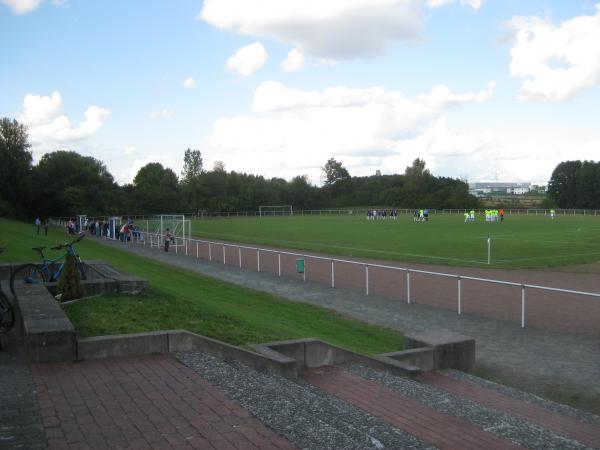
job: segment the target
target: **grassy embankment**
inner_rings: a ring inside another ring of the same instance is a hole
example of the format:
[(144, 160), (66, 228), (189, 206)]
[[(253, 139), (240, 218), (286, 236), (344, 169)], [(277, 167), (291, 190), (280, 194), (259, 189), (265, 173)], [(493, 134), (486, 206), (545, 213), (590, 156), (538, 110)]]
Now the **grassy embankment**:
[[(403, 339), (400, 333), (347, 318), (323, 308), (291, 302), (279, 297), (229, 284), (189, 271), (180, 269), (101, 245), (89, 236), (76, 247), (84, 259), (102, 259), (127, 272), (149, 279), (152, 292), (141, 296), (107, 296), (66, 306), (65, 310), (80, 336), (90, 336), (182, 328), (236, 345), (306, 337), (316, 337), (338, 345), (368, 354), (397, 350), (403, 348)], [(51, 230), (48, 237), (35, 235), (33, 225), (0, 219), (0, 244), (8, 247), (0, 257), (1, 262), (36, 261), (35, 253), (29, 248), (40, 245), (52, 246), (66, 239), (62, 230)]]

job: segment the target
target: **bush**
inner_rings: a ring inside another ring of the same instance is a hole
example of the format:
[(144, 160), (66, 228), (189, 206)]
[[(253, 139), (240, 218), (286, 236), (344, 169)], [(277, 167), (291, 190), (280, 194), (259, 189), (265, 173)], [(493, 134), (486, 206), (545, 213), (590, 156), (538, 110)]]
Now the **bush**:
[(67, 301), (77, 299), (84, 296), (84, 290), (81, 281), (79, 270), (74, 255), (67, 255), (65, 261), (65, 265), (57, 285), (57, 294), (61, 294), (60, 301)]

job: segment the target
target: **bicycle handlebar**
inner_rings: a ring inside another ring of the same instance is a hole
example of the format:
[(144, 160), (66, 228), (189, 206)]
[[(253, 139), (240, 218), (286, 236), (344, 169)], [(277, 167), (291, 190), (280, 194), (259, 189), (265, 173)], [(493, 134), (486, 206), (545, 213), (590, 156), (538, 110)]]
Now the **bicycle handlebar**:
[(80, 242), (85, 236), (85, 233), (80, 233), (78, 237), (74, 240), (70, 242), (66, 242), (57, 246), (50, 248), (53, 250), (59, 250), (65, 247), (70, 247), (76, 243)]

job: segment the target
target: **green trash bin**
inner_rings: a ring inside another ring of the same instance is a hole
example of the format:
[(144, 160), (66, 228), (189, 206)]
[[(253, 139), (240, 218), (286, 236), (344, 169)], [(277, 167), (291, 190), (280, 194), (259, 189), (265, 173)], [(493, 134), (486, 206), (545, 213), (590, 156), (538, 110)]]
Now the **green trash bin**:
[(296, 261), (296, 269), (298, 273), (304, 273), (305, 269), (305, 260), (301, 258), (297, 258)]

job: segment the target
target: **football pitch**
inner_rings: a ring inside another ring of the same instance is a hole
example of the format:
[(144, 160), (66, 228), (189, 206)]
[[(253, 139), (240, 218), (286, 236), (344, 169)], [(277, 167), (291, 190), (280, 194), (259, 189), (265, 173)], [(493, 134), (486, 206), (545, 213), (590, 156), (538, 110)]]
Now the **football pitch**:
[(465, 223), (462, 215), (433, 215), (428, 223), (414, 223), (412, 216), (400, 215), (397, 221), (387, 220), (367, 221), (363, 215), (286, 216), (242, 218), (223, 218), (196, 220), (192, 222), (192, 236), (200, 238), (230, 241), (339, 255), (444, 265), (490, 267), (487, 263), (487, 237), (491, 238), (491, 267), (514, 268), (536, 268), (575, 265), (600, 261), (600, 216), (559, 216), (553, 220), (546, 216), (508, 215), (502, 223), (486, 223), (481, 215), (472, 223)]

